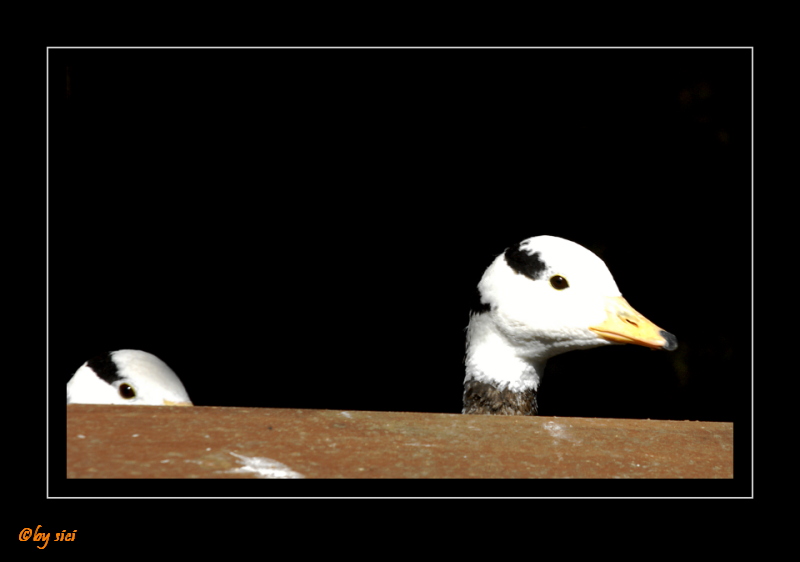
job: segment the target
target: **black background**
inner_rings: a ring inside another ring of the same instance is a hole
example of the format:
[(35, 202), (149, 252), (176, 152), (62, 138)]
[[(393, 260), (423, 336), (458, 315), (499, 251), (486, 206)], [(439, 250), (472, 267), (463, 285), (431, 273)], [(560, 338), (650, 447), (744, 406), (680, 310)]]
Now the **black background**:
[(669, 353), (623, 345), (567, 354), (551, 360), (540, 393), (541, 414), (730, 421), (749, 416), (751, 360), (751, 50), (739, 49), (66, 49), (50, 51), (49, 160), (49, 376), (52, 402), (63, 402), (65, 382), (86, 359), (103, 351), (130, 348), (156, 353), (178, 373), (196, 405), (460, 412), (465, 328), (474, 289), (484, 269), (504, 248), (530, 236), (552, 233), (583, 244), (605, 259), (626, 299), (638, 310), (679, 339), (679, 350)]
[[(604, 258), (624, 296), (635, 308), (679, 339), (676, 352), (656, 352), (633, 346), (615, 346), (565, 354), (549, 361), (539, 397), (541, 415), (738, 421), (736, 451), (745, 451), (751, 412), (752, 270), (751, 49), (57, 49), (49, 51), (48, 260), (48, 372), (51, 421), (51, 472), (60, 479), (58, 436), (67, 379), (85, 360), (102, 351), (130, 348), (156, 353), (178, 373), (196, 405), (461, 412), (465, 328), (476, 285), (491, 260), (511, 244), (540, 233), (562, 236), (590, 248)], [(337, 495), (567, 495), (576, 489), (431, 487), (419, 484), (401, 491), (368, 485), (334, 490)], [(100, 495), (198, 495), (196, 487), (146, 485), (104, 488)], [(200, 495), (281, 495), (277, 488), (233, 491), (207, 482)], [(283, 489), (287, 495), (330, 495), (330, 488)], [(643, 493), (616, 488), (608, 496)]]

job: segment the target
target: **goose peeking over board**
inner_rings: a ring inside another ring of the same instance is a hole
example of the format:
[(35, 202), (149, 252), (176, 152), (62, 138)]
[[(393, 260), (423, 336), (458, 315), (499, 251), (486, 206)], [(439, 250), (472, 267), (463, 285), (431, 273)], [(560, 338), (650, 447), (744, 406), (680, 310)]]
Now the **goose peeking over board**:
[(104, 353), (85, 362), (75, 373), (67, 384), (67, 403), (145, 405), (166, 405), (189, 406), (193, 405), (181, 381), (171, 368), (155, 355), (139, 350), (119, 350)]
[(511, 415), (537, 415), (537, 391), (548, 358), (565, 352), (618, 343), (629, 343), (656, 349), (674, 350), (678, 347), (675, 336), (661, 329), (632, 308), (622, 296), (605, 263), (592, 252), (573, 242), (553, 236), (537, 236), (525, 240), (507, 249), (488, 267), (478, 285), (479, 305), (471, 311), (467, 334), (466, 369), (462, 412), (466, 414)]

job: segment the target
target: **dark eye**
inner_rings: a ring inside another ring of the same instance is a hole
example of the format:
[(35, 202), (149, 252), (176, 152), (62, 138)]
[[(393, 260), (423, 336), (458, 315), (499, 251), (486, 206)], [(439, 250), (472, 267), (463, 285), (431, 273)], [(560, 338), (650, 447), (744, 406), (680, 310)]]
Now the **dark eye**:
[(136, 392), (134, 388), (130, 385), (126, 383), (122, 383), (119, 387), (118, 391), (121, 397), (125, 399), (131, 399), (136, 396)]
[(570, 286), (567, 281), (564, 277), (559, 275), (555, 275), (550, 278), (550, 282), (552, 287), (558, 290), (562, 290)]

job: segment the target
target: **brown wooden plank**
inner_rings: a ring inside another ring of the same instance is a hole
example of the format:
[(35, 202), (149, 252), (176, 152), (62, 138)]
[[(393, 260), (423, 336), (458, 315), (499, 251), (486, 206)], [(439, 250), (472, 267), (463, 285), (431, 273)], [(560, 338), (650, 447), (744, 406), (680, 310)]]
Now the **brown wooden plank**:
[(469, 415), (358, 411), (191, 407), (105, 406), (75, 404), (67, 406), (67, 478), (544, 478), (733, 478), (733, 424), (709, 422)]

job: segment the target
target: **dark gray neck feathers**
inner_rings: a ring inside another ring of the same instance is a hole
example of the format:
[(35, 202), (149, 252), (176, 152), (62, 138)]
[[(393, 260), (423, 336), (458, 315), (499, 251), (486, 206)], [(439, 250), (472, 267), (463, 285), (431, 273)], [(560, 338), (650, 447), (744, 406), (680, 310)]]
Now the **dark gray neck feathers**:
[(463, 408), (462, 413), (467, 414), (502, 415), (537, 415), (536, 390), (530, 389), (517, 392), (506, 389), (501, 390), (489, 383), (472, 380), (464, 382)]

